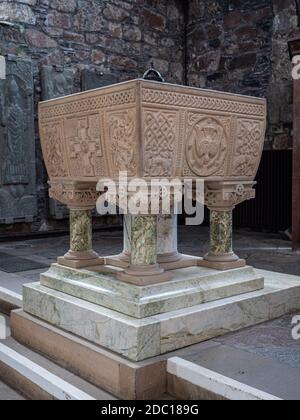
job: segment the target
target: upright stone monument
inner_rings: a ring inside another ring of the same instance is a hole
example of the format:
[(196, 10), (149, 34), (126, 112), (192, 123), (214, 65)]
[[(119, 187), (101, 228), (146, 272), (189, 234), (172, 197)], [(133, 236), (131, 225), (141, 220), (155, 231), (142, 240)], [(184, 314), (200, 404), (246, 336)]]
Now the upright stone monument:
[(98, 72), (87, 69), (82, 70), (82, 91), (86, 91), (95, 89), (114, 84), (118, 82), (118, 81), (117, 77), (111, 74), (105, 74), (101, 72)]
[(32, 222), (37, 213), (36, 182), (35, 153), (34, 111), (33, 106), (33, 75), (31, 62), (10, 56), (6, 58), (6, 78), (0, 81), (0, 151), (2, 163), (0, 173), (0, 223), (8, 224), (19, 222)]
[[(232, 242), (232, 212), (237, 204), (255, 197), (254, 182), (263, 150), (266, 122), (266, 102), (262, 99), (141, 80), (127, 82), (40, 104), (39, 113), (41, 142), (51, 185), (50, 195), (70, 208), (70, 251), (42, 275), (39, 283), (24, 285), (23, 311), (12, 314), (12, 332), (15, 338), (60, 361), (89, 380), (121, 397), (158, 396), (165, 384), (165, 366), (159, 356), (223, 334), (277, 317), (299, 306), (299, 290), (290, 285), (282, 288), (268, 279), (264, 290), (264, 276), (249, 266), (234, 253)], [(100, 178), (108, 178), (118, 182), (120, 171), (127, 171), (129, 178), (140, 178), (149, 183), (151, 179), (205, 179), (205, 195), (203, 200), (211, 212), (210, 251), (202, 258), (179, 255), (177, 248), (176, 215), (150, 214), (146, 211), (125, 216), (124, 251), (118, 256), (100, 258), (93, 248), (91, 214), (101, 193), (95, 188)], [(103, 368), (110, 365), (109, 374)], [(49, 337), (55, 341), (55, 347)]]
[[(74, 70), (67, 68), (55, 66), (43, 66), (41, 72), (42, 97), (43, 101), (49, 100), (70, 95), (74, 92)], [(49, 212), (51, 217), (57, 220), (68, 219), (69, 213), (67, 206), (63, 205), (57, 201), (50, 198), (49, 201)]]

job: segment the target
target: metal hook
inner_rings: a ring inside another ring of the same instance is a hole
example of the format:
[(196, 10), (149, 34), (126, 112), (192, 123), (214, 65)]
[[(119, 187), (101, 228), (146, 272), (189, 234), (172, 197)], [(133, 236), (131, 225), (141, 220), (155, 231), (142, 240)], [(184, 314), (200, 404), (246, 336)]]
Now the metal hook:
[(162, 77), (161, 73), (154, 68), (154, 64), (155, 63), (151, 62), (151, 68), (146, 71), (143, 76), (143, 79), (146, 80), (161, 82), (165, 82), (164, 78)]

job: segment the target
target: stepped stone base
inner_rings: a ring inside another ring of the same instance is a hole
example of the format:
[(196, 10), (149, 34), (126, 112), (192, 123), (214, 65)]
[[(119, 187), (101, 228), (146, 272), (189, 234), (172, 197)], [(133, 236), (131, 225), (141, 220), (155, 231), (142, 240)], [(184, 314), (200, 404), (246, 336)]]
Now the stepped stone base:
[(44, 286), (38, 283), (24, 286), (24, 311), (49, 323), (63, 330), (71, 333), (133, 361), (140, 361), (198, 343), (234, 331), (273, 319), (300, 308), (300, 278), (255, 270), (256, 275), (261, 278), (265, 277), (265, 288), (254, 291), (209, 302), (141, 319), (134, 318)]
[(214, 270), (196, 267), (181, 269), (172, 271), (172, 280), (167, 282), (144, 286), (138, 286), (120, 281), (118, 279), (119, 270), (109, 266), (98, 267), (96, 272), (89, 270), (79, 270), (63, 267), (53, 264), (47, 273), (41, 274), (40, 285), (112, 310), (139, 319), (173, 311), (220, 299), (258, 290), (264, 288), (264, 277), (256, 274), (253, 268), (249, 267), (224, 273)]
[[(64, 331), (70, 325), (63, 325), (59, 328), (20, 310), (12, 311), (11, 322), (12, 335), (18, 341), (53, 360), (57, 363), (88, 381), (120, 398), (127, 399), (159, 399), (167, 390), (167, 360), (175, 356), (184, 357), (185, 352), (196, 352), (199, 345), (195, 344), (191, 348), (172, 351), (176, 348), (183, 347), (269, 320), (300, 310), (300, 278), (298, 277), (256, 270), (257, 275), (265, 278), (265, 289), (201, 305), (185, 310), (181, 310), (155, 317), (161, 328), (162, 332), (160, 336), (160, 352), (165, 354), (139, 362), (133, 362), (124, 357), (71, 333)], [(57, 295), (52, 302), (57, 312), (56, 322), (58, 323), (60, 308)], [(144, 346), (151, 342), (153, 336), (149, 335), (145, 341)], [(118, 333), (112, 325), (112, 337)], [(94, 334), (98, 325), (101, 329), (101, 324), (94, 324)], [(85, 331), (78, 331), (84, 335), (89, 329), (88, 325)], [(146, 320), (136, 320), (141, 324)], [(107, 339), (109, 334), (107, 329)]]

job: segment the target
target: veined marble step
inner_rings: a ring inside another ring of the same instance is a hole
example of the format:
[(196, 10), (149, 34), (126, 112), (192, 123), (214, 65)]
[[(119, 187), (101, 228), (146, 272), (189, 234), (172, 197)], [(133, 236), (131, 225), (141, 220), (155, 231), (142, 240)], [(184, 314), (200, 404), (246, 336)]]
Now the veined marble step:
[(42, 356), (30, 350), (17, 342), (13, 338), (0, 341), (0, 378), (10, 387), (30, 399), (39, 400), (114, 400), (115, 398), (109, 394), (99, 389), (48, 360)]
[(259, 401), (278, 401), (282, 399), (258, 389), (254, 388), (213, 371), (178, 357), (168, 359), (167, 365), (168, 379), (168, 391), (175, 397), (185, 399), (210, 400)]
[(136, 319), (57, 291), (42, 286), (38, 283), (24, 286), (24, 311), (66, 331), (74, 334), (123, 356), (133, 361), (139, 361), (163, 354), (213, 338), (276, 318), (300, 309), (300, 277), (281, 274), (260, 270), (256, 270), (258, 274), (265, 278), (265, 289), (200, 305), (142, 319)]
[[(200, 267), (191, 267), (172, 271), (173, 279), (168, 282), (140, 287), (122, 282), (116, 279), (112, 272), (106, 274), (93, 272), (88, 270), (80, 270), (72, 269), (53, 264), (48, 272), (42, 274), (40, 279), (41, 285), (83, 300), (90, 302), (135, 318), (141, 319), (201, 304), (264, 289), (264, 278), (251, 267), (245, 267), (224, 272)], [(109, 269), (109, 266), (102, 269)]]

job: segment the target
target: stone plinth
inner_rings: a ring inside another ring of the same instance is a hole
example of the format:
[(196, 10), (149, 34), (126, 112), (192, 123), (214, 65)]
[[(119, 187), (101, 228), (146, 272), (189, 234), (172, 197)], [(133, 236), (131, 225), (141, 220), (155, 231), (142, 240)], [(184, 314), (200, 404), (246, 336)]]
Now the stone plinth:
[(254, 291), (264, 287), (264, 279), (260, 276), (250, 267), (233, 270), (223, 273), (205, 268), (192, 267), (184, 269), (179, 269), (172, 272), (173, 277), (171, 281), (153, 285), (139, 286), (125, 283), (117, 279), (118, 274), (121, 270), (106, 267), (88, 270), (77, 270), (54, 264), (47, 273), (41, 275), (40, 285), (107, 308), (139, 319), (189, 307), (203, 303)]
[(299, 277), (263, 272), (259, 270), (256, 274), (258, 278), (265, 277), (265, 288), (250, 292), (205, 303), (182, 309), (138, 319), (123, 314), (49, 288), (36, 283), (24, 286), (24, 311), (61, 329), (121, 355), (133, 361), (140, 361), (222, 335), (228, 332), (237, 330), (261, 323), (299, 309), (300, 305), (300, 282)]

